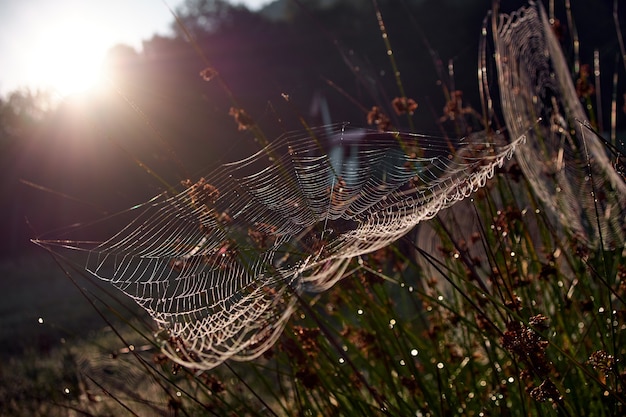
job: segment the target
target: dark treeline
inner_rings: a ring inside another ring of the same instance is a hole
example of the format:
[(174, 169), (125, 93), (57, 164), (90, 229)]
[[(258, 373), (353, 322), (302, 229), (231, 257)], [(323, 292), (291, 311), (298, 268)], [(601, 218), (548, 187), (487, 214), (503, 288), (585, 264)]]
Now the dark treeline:
[[(0, 156), (4, 174), (1, 180), (0, 212), (4, 238), (0, 244), (0, 256), (14, 256), (34, 247), (28, 239), (61, 226), (94, 219), (144, 201), (167, 188), (164, 182), (175, 185), (187, 178), (194, 180), (218, 164), (238, 159), (260, 149), (251, 131), (240, 131), (230, 111), (232, 107), (244, 109), (270, 139), (290, 129), (302, 129), (301, 118), (311, 125), (347, 121), (358, 126), (367, 126), (367, 112), (376, 105), (389, 115), (394, 126), (407, 129), (407, 119), (396, 116), (391, 105), (393, 98), (401, 96), (380, 31), (373, 2), (353, 0), (278, 1), (258, 13), (218, 0), (190, 0), (178, 11), (179, 23), (173, 21), (174, 34), (168, 37), (156, 36), (144, 42), (142, 52), (120, 44), (108, 52), (107, 69), (111, 83), (87, 96), (68, 98), (53, 108), (46, 93), (16, 92), (0, 102)], [(378, 5), (383, 17), (401, 77), (405, 95), (418, 103), (412, 122), (420, 133), (442, 134), (436, 121), (443, 115), (447, 90), (462, 90), (465, 104), (479, 110), (477, 71), (478, 43), (482, 21), (491, 6), (491, 0), (474, 1), (378, 0)], [(593, 47), (599, 47), (604, 61), (613, 63), (607, 74), (612, 73), (617, 45), (614, 31), (596, 31), (597, 26), (612, 28), (612, 1), (606, 0), (588, 11), (585, 1), (573, 2), (582, 43), (581, 62), (591, 63)], [(215, 72), (220, 76), (207, 81), (199, 73), (209, 67), (206, 78)], [(163, 182), (148, 174), (142, 163), (158, 173)], [(448, 62), (454, 63), (454, 79), (449, 77)]]

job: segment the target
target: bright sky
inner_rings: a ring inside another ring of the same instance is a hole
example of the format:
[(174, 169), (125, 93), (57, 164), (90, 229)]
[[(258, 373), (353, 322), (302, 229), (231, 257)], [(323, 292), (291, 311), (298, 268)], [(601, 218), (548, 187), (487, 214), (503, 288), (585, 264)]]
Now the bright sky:
[[(88, 89), (97, 84), (100, 66), (107, 50), (116, 44), (123, 43), (140, 50), (142, 40), (149, 39), (156, 33), (166, 35), (171, 33), (170, 28), (173, 17), (162, 0), (0, 0), (0, 95), (4, 96), (8, 93), (22, 87), (34, 89), (50, 87), (61, 97)], [(234, 0), (233, 3), (245, 4), (252, 9), (257, 9), (271, 0)], [(176, 9), (185, 0), (165, 0), (172, 9)]]

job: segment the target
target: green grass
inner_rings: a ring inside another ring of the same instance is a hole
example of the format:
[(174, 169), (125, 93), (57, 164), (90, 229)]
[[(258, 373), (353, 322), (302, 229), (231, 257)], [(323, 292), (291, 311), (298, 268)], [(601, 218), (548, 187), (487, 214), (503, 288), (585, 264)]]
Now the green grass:
[[(124, 343), (110, 330), (93, 333), (80, 342), (65, 343), (44, 354), (32, 348), (20, 359), (11, 359), (4, 368), (9, 377), (2, 398), (15, 398), (22, 407), (9, 402), (4, 414), (24, 412), (22, 399), (38, 405), (32, 415), (66, 415), (69, 406), (97, 416), (110, 412), (144, 415), (157, 412), (185, 415), (468, 415), (621, 415), (626, 402), (624, 370), (620, 360), (626, 352), (624, 304), (624, 255), (618, 251), (591, 251), (558, 233), (558, 226), (549, 222), (540, 206), (526, 206), (533, 200), (524, 181), (513, 182), (506, 173), (500, 173), (489, 189), (476, 194), (468, 207), (475, 207), (480, 237), (472, 243), (449, 240), (443, 227), (439, 228), (441, 256), (434, 259), (414, 245), (414, 234), (395, 245), (355, 261), (350, 274), (325, 294), (304, 297), (279, 342), (259, 360), (243, 363), (227, 363), (207, 373), (184, 369), (161, 357), (151, 343), (152, 334), (134, 319), (126, 325), (116, 324)], [(482, 260), (465, 256), (484, 243), (487, 249)], [(123, 348), (131, 343), (136, 347), (134, 353)], [(114, 304), (99, 304), (106, 311)], [(49, 409), (51, 403), (63, 404)], [(525, 201), (522, 208), (515, 201)]]
[[(537, 200), (525, 178), (517, 176), (514, 162), (499, 171), (487, 188), (387, 248), (352, 261), (345, 278), (324, 294), (304, 294), (278, 343), (257, 360), (241, 363), (227, 362), (208, 372), (182, 368), (158, 352), (150, 323), (120, 294), (107, 294), (90, 284), (90, 278), (68, 268), (70, 274), (86, 292), (85, 297), (50, 258), (24, 259), (0, 266), (4, 289), (0, 305), (0, 340), (8, 354), (2, 368), (1, 415), (72, 415), (75, 409), (86, 415), (344, 416), (381, 415), (403, 416), (504, 415), (618, 416), (626, 413), (626, 372), (623, 362), (626, 352), (626, 255), (623, 250), (590, 249), (568, 234)], [(432, 250), (424, 251), (423, 233), (432, 233)]]

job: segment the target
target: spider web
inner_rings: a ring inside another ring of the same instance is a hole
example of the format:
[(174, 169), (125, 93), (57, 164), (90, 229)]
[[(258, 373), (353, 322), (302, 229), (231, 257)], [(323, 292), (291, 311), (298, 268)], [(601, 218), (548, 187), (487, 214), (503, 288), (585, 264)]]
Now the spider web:
[(82, 255), (85, 269), (98, 278), (109, 282), (141, 305), (155, 321), (160, 330), (156, 337), (167, 355), (181, 365), (210, 370), (227, 359), (244, 360), (255, 358), (274, 344), (304, 291), (320, 292), (329, 288), (344, 276), (351, 259), (386, 246), (400, 238), (420, 222), (432, 218), (441, 210), (466, 197), (483, 185), (524, 140), (523, 134), (510, 144), (495, 143), (487, 133), (477, 133), (458, 142), (458, 150), (452, 154), (446, 142), (440, 138), (391, 132), (381, 133), (337, 125), (284, 135), (256, 154), (246, 159), (224, 165), (194, 183), (187, 181), (184, 190), (175, 196), (161, 195), (129, 211), (133, 218), (115, 235), (97, 244), (66, 240), (37, 242), (55, 249), (72, 249)]
[[(500, 92), (501, 107), (507, 127), (513, 138), (522, 133), (537, 119), (542, 119), (528, 134), (528, 145), (520, 149), (516, 156), (522, 170), (538, 196), (569, 232), (590, 247), (597, 247), (601, 242), (606, 248), (623, 246), (625, 233), (626, 184), (612, 165), (600, 138), (589, 127), (589, 122), (578, 97), (563, 53), (542, 5), (531, 1), (528, 7), (524, 7), (509, 15), (501, 14), (494, 17), (493, 41), (495, 48), (498, 87)], [(485, 25), (482, 31), (485, 37), (489, 28)], [(483, 83), (484, 90), (488, 92), (488, 85)]]

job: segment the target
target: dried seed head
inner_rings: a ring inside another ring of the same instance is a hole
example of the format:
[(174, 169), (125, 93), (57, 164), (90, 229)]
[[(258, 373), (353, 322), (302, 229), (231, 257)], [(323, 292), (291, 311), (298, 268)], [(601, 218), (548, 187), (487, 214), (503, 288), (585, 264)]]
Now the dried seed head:
[(391, 122), (388, 116), (384, 114), (382, 110), (377, 106), (373, 106), (371, 110), (367, 113), (367, 123), (370, 125), (375, 125), (379, 131), (383, 132), (389, 130), (391, 126)]
[(549, 319), (543, 315), (542, 314), (538, 314), (529, 318), (529, 323), (530, 325), (543, 330), (548, 329), (549, 325), (548, 326)]
[(412, 116), (414, 112), (417, 109), (418, 105), (414, 99), (405, 97), (395, 97), (392, 102), (392, 106), (397, 115), (401, 115), (407, 113)]
[(529, 394), (534, 400), (539, 402), (552, 401), (561, 401), (562, 397), (559, 392), (557, 388), (554, 384), (550, 379), (545, 379), (539, 387), (536, 387), (530, 390)]
[(591, 354), (587, 362), (590, 365), (595, 369), (602, 372), (606, 374), (610, 372), (613, 368), (615, 362), (614, 357), (603, 350), (599, 350)]
[(214, 68), (210, 67), (207, 67), (200, 71), (200, 75), (204, 81), (211, 81), (214, 77), (218, 75), (218, 73)]
[(254, 124), (253, 119), (248, 115), (244, 109), (239, 108), (231, 107), (228, 114), (234, 118), (238, 125), (238, 130), (242, 131), (250, 129)]

